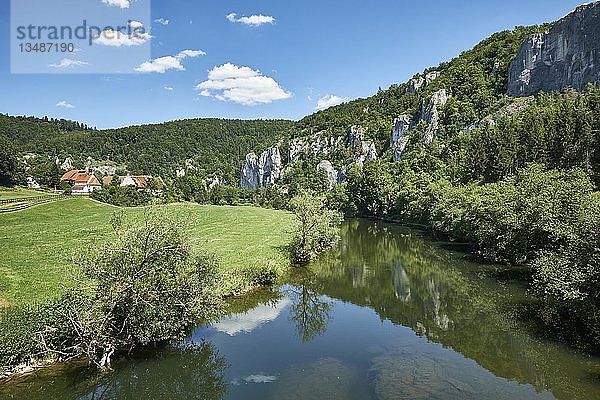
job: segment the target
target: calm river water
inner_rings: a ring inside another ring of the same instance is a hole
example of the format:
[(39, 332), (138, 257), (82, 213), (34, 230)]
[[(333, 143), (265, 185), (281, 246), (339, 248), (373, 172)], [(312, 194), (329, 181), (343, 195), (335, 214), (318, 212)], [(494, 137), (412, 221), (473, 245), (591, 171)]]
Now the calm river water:
[(259, 291), (230, 303), (231, 314), (216, 323), (199, 327), (183, 342), (118, 363), (112, 372), (99, 376), (90, 368), (76, 364), (43, 370), (34, 375), (13, 380), (0, 389), (0, 398), (37, 399), (316, 399), (381, 399), (476, 399), (480, 400), (523, 399), (600, 399), (600, 360), (577, 352), (565, 346), (542, 338), (537, 328), (523, 316), (533, 301), (522, 284), (505, 277), (500, 267), (472, 262), (467, 255), (428, 241), (418, 232), (389, 224), (361, 220), (346, 222), (343, 228), (343, 240), (339, 249), (310, 266), (307, 271), (296, 271), (283, 286)]

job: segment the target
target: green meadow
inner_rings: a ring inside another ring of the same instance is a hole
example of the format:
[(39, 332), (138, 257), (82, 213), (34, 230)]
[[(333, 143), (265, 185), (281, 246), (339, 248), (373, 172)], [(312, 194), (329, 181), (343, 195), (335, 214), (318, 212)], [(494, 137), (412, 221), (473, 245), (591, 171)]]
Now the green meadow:
[[(0, 305), (6, 306), (41, 302), (58, 296), (73, 283), (72, 278), (74, 268), (72, 260), (75, 255), (84, 254), (95, 247), (111, 240), (110, 218), (118, 208), (98, 203), (88, 198), (74, 198), (41, 205), (19, 212), (0, 214)], [(219, 259), (223, 285), (221, 289), (223, 295), (240, 292), (252, 285), (258, 274), (267, 271), (280, 275), (290, 264), (287, 246), (290, 240), (294, 217), (285, 212), (251, 207), (226, 207), (179, 204), (160, 207), (176, 215), (189, 233), (196, 248), (212, 252)], [(129, 220), (142, 217), (143, 208), (123, 209)]]
[(8, 200), (12, 199), (21, 198), (34, 197), (49, 194), (48, 192), (39, 191), (31, 190), (19, 187), (10, 188), (0, 187), (0, 200)]

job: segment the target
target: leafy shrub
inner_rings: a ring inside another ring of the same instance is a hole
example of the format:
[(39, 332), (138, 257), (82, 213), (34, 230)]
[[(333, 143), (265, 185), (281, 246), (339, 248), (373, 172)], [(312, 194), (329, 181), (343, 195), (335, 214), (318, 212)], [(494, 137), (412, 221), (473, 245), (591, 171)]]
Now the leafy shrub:
[[(219, 302), (216, 293), (216, 262), (213, 256), (193, 252), (182, 230), (180, 221), (152, 210), (147, 210), (142, 223), (126, 227), (121, 214), (117, 213), (112, 221), (117, 240), (102, 247), (91, 255), (78, 261), (83, 274), (81, 281), (89, 284), (65, 295), (62, 300), (62, 314), (68, 316), (66, 330), (61, 324), (53, 326), (42, 335), (49, 351), (68, 356), (84, 355), (100, 366), (109, 365), (113, 353), (126, 352), (151, 344), (182, 338), (188, 328), (201, 318), (211, 318), (219, 311)], [(60, 340), (63, 335), (69, 340)]]
[(113, 179), (113, 183), (109, 185), (105, 185), (102, 190), (96, 190), (90, 195), (94, 199), (106, 203), (122, 207), (133, 207), (149, 205), (154, 197), (147, 191), (138, 191), (135, 187), (131, 186), (122, 187), (118, 185), (119, 179)]
[(295, 234), (292, 240), (291, 249), (292, 255), (294, 262), (301, 264), (308, 262), (314, 258), (323, 251), (332, 247), (338, 242), (340, 234), (340, 224), (342, 220), (342, 215), (337, 211), (330, 210), (325, 207), (324, 198), (305, 193), (294, 197), (290, 202), (290, 209), (295, 216), (298, 222), (298, 226)]

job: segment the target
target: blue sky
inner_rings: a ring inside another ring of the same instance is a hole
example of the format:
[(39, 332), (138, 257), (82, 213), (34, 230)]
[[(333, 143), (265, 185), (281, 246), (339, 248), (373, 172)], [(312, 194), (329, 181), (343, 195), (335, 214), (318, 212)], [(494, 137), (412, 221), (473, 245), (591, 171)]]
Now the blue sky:
[[(15, 115), (37, 115), (73, 119), (101, 128), (106, 128), (187, 118), (211, 117), (251, 119), (256, 118), (277, 118), (298, 119), (315, 111), (321, 98), (323, 106), (339, 98), (350, 99), (369, 96), (393, 83), (404, 82), (417, 72), (450, 59), (496, 31), (555, 20), (565, 15), (582, 2), (568, 0), (438, 1), (407, 0), (335, 1), (230, 0), (222, 1), (184, 0), (152, 1), (151, 14), (152, 23), (151, 58), (145, 69), (150, 72), (131, 74), (10, 74), (10, 1), (0, 0), (0, 112)], [(181, 55), (183, 50), (195, 50), (191, 56)], [(127, 0), (93, 0), (99, 2), (119, 2)], [(132, 49), (125, 46), (120, 48), (125, 54)], [(162, 62), (150, 63), (160, 57)]]

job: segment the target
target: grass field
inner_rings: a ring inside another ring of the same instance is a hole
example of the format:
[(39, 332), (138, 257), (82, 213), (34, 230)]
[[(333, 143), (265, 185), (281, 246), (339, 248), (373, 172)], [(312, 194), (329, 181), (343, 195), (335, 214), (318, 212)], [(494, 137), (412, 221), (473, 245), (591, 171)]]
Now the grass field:
[(33, 197), (48, 194), (48, 192), (39, 191), (31, 190), (19, 187), (12, 188), (0, 187), (0, 200), (6, 200), (18, 198)]
[[(110, 240), (112, 235), (109, 224), (110, 218), (116, 208), (95, 202), (86, 198), (75, 198), (42, 205), (22, 211), (0, 215), (0, 305), (7, 305), (33, 303), (59, 296), (70, 283), (71, 259), (75, 253), (84, 253), (90, 248)], [(251, 282), (238, 272), (267, 267), (282, 273), (289, 265), (289, 259), (284, 247), (289, 243), (293, 216), (288, 213), (251, 207), (221, 207), (186, 204), (165, 206), (169, 212), (177, 213), (190, 224), (190, 232), (195, 244), (217, 255), (221, 263), (221, 271), (225, 277), (223, 293), (241, 289)], [(143, 213), (143, 209), (125, 209), (128, 215), (139, 217)]]

